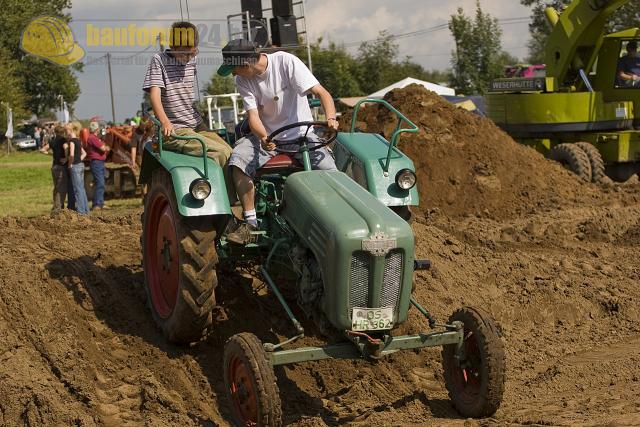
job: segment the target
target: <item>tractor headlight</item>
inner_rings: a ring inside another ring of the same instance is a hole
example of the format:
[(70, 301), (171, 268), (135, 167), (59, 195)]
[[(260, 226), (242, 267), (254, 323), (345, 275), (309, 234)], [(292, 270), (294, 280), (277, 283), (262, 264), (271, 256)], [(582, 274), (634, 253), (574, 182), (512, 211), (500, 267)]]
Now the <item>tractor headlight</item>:
[(210, 195), (211, 191), (211, 186), (208, 181), (202, 178), (198, 178), (191, 183), (189, 190), (192, 196), (197, 200), (204, 200)]
[(409, 169), (401, 169), (396, 175), (395, 179), (396, 183), (401, 189), (405, 190), (409, 190), (415, 186), (417, 181), (415, 173)]

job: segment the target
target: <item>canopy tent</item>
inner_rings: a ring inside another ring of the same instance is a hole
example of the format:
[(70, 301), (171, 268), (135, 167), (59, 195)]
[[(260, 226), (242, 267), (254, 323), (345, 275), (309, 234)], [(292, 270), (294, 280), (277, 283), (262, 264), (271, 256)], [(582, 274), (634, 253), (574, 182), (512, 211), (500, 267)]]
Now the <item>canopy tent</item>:
[(382, 98), (389, 92), (394, 89), (403, 88), (411, 84), (417, 84), (422, 86), (429, 90), (434, 92), (439, 95), (455, 96), (455, 90), (451, 88), (444, 86), (424, 81), (409, 77), (404, 79), (397, 82), (374, 93), (369, 95), (367, 98)]
[(455, 96), (455, 90), (447, 87), (409, 77), (406, 78), (365, 97), (355, 97), (341, 98), (340, 102), (348, 107), (352, 107), (359, 101), (366, 98), (372, 98), (377, 99), (382, 98), (389, 92), (395, 89), (403, 88), (411, 84), (418, 84), (435, 93), (442, 96)]

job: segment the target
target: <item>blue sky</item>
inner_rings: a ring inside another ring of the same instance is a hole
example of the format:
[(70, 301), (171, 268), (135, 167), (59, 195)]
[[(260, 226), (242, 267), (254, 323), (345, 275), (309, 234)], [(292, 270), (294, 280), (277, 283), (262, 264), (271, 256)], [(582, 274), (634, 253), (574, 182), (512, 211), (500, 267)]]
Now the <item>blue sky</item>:
[[(71, 26), (78, 41), (87, 51), (84, 63), (97, 59), (110, 50), (114, 59), (112, 68), (116, 106), (116, 120), (120, 121), (134, 114), (142, 99), (141, 86), (147, 63), (157, 46), (147, 46), (146, 52), (144, 46), (118, 47), (87, 47), (87, 26), (92, 24), (96, 28), (119, 28), (134, 24), (138, 29), (169, 25), (180, 17), (179, 0), (156, 1), (108, 0), (76, 1), (71, 10), (73, 21)], [(380, 30), (386, 29), (394, 35), (432, 28), (445, 23), (458, 7), (463, 7), (468, 14), (472, 14), (476, 0), (396, 0), (392, 1), (372, 0), (306, 0), (307, 28), (312, 41), (319, 37), (347, 45), (350, 50), (355, 52), (359, 41), (374, 39)], [(220, 60), (219, 44), (228, 39), (226, 16), (240, 12), (240, 0), (188, 0), (190, 19), (208, 30), (210, 43), (201, 47), (200, 61), (206, 62), (198, 67), (200, 85), (201, 89), (210, 78)], [(77, 118), (86, 118), (98, 115), (110, 121), (111, 113), (106, 63), (103, 59), (85, 67), (78, 77), (82, 93), (75, 105)], [(453, 43), (450, 33), (446, 28), (398, 40), (401, 55), (408, 55), (428, 69), (444, 69), (448, 67)], [(525, 57), (528, 32), (527, 22), (503, 25), (503, 48), (518, 57)], [(530, 12), (516, 0), (483, 0), (482, 8), (498, 19), (526, 17)], [(263, 0), (263, 7), (270, 7), (270, 0)], [(183, 17), (187, 17), (186, 6), (183, 0)]]

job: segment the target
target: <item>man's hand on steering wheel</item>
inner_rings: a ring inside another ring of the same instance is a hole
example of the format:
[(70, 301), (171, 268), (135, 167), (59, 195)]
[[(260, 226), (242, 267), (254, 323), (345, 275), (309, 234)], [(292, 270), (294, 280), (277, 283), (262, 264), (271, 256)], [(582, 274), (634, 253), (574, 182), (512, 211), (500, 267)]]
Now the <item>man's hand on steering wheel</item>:
[(268, 136), (264, 136), (266, 137), (261, 138), (261, 145), (264, 150), (268, 151), (272, 151), (276, 149), (276, 144), (270, 140)]
[[(275, 131), (265, 139), (261, 140), (261, 144), (264, 149), (268, 151), (275, 150), (282, 153), (291, 154), (297, 154), (299, 151), (286, 150), (278, 148), (278, 145), (283, 145), (300, 144), (304, 141), (308, 142), (308, 134), (312, 128), (319, 128), (324, 130), (315, 134), (319, 140), (314, 142), (314, 147), (307, 150), (310, 151), (315, 151), (328, 145), (336, 139), (337, 135), (338, 123), (334, 118), (327, 122), (300, 122), (287, 125)], [(277, 141), (276, 137), (280, 134), (286, 131), (295, 128), (306, 128), (304, 135), (292, 141), (284, 141), (280, 144), (277, 144), (272, 141)]]

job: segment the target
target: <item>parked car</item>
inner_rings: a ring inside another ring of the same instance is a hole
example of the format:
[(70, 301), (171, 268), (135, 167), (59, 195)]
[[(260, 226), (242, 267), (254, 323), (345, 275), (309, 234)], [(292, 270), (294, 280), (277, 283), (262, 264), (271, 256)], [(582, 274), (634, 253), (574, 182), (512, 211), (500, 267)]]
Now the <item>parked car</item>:
[(20, 150), (33, 150), (37, 148), (36, 140), (32, 137), (21, 132), (16, 132), (13, 139), (13, 143), (15, 147)]

